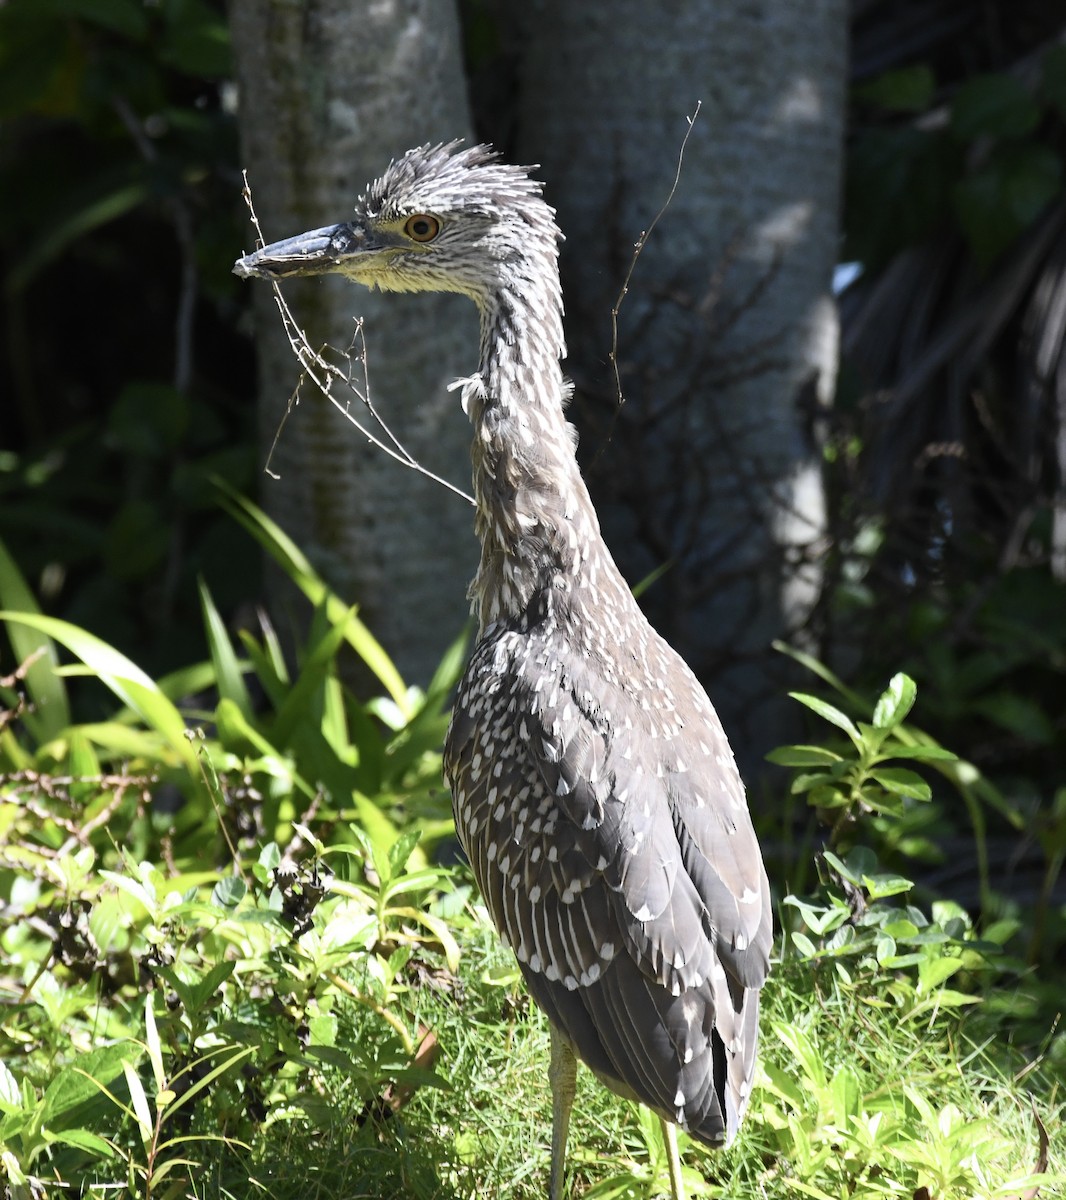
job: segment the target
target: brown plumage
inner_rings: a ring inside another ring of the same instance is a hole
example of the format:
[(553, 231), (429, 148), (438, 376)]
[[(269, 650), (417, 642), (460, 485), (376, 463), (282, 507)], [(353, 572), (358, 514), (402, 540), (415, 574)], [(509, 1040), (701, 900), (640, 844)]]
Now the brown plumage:
[(351, 221), (270, 246), (239, 261), (238, 274), (274, 276), (335, 271), (384, 290), (450, 290), (474, 298), (482, 317), (479, 372), (461, 382), (463, 405), (473, 425), (473, 473), (482, 561), (470, 591), (479, 622), (479, 640), (460, 686), (445, 751), (445, 771), (452, 789), (456, 827), (494, 922), (517, 956), (530, 992), (549, 1018), (553, 1033), (553, 1197), (560, 1195), (575, 1053), (614, 1091), (639, 1100), (710, 1145), (734, 1136), (748, 1101), (755, 1063), (760, 992), (769, 968), (772, 921), (767, 880), (732, 752), (710, 700), (685, 663), (650, 627), (606, 548), (575, 458), (573, 434), (563, 415), (568, 392), (559, 361), (565, 356), (554, 215), (525, 171), (499, 163), (488, 148), (450, 145), (411, 150), (370, 187)]

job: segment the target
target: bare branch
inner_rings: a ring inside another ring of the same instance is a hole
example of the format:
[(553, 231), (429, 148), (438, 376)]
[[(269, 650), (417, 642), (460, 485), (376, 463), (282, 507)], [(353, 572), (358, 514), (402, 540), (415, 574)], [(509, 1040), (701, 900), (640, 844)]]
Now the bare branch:
[(640, 255), (651, 234), (670, 205), (679, 185), (682, 170), (684, 154), (696, 120), (702, 107), (702, 101), (698, 101), (692, 116), (687, 118), (687, 128), (678, 153), (675, 175), (666, 199), (646, 229), (642, 231), (635, 245), (630, 264), (611, 312), (612, 342), (609, 358), (614, 373), (617, 401), (619, 406), (625, 403), (618, 366), (618, 318)]
[[(271, 281), (272, 291), (292, 353), (301, 367), (301, 372), (278, 425), (264, 469), (273, 478), (279, 478), (270, 465), (285, 423), (299, 401), (301, 389), (308, 380), (372, 445), (405, 467), (415, 471), (473, 505), (475, 500), (465, 491), (420, 464), (392, 431), (371, 401), (368, 372), (366, 345), (362, 318), (355, 319), (353, 336), (343, 352), (326, 344), (317, 349), (311, 345), (304, 330), (295, 319), (276, 281)], [(265, 243), (253, 205), (250, 186), (244, 171), (243, 196), (256, 231), (257, 249)], [(376, 432), (361, 421), (351, 409), (351, 396), (370, 414)], [(341, 367), (325, 358), (330, 350), (346, 365)], [(345, 395), (343, 399), (334, 393), (334, 385)], [(361, 378), (357, 381), (354, 375), (357, 363)]]

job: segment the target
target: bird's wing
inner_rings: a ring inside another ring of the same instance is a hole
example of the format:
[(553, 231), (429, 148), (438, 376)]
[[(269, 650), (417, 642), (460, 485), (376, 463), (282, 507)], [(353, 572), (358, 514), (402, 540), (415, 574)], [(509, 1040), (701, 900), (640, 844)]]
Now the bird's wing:
[[(623, 948), (648, 975), (675, 995), (707, 979), (718, 957), (737, 987), (760, 987), (767, 973), (770, 932), (769, 898), (761, 858), (731, 754), (709, 702), (685, 668), (685, 687), (694, 687), (706, 711), (697, 711), (688, 695), (673, 698), (670, 720), (649, 712), (623, 693), (605, 698), (602, 678), (574, 664), (564, 665), (502, 642), (470, 667), (479, 672), (489, 740), (481, 750), (468, 738), (463, 787), (471, 791), (471, 773), (486, 772), (482, 790), (485, 826), (494, 832), (480, 841), (481, 868), (474, 864), (493, 915), (523, 962), (531, 961), (575, 988), (597, 974)], [(449, 744), (457, 748), (465, 738), (460, 704)], [(486, 691), (485, 679), (495, 680), (496, 692)]]
[(730, 754), (708, 701), (692, 680), (706, 712), (675, 696), (672, 709), (626, 695), (605, 695), (604, 672), (572, 661), (564, 666), (515, 632), (477, 648), (460, 691), (446, 750), (446, 769), (456, 797), (457, 828), (494, 921), (514, 950), (533, 996), (585, 1061), (614, 1089), (636, 1096), (711, 1143), (734, 1133), (751, 1087), (758, 1011), (757, 991), (768, 970), (770, 909), (761, 859)]
[(765, 872), (734, 760), (713, 708), (687, 669), (675, 674), (673, 696), (653, 698), (647, 707), (625, 695), (625, 683), (615, 684), (615, 697), (601, 698), (579, 667), (559, 671), (558, 687), (543, 688), (532, 699), (530, 753), (540, 775), (569, 821), (569, 835), (585, 863), (608, 884), (615, 917), (626, 934), (629, 951), (658, 982), (675, 992), (707, 978), (715, 955), (740, 987), (760, 987), (767, 973), (771, 921)]

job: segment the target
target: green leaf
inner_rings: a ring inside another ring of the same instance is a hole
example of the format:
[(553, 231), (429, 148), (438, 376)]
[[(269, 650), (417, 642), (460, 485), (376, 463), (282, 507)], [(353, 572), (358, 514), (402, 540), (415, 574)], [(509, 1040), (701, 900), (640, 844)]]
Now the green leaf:
[(856, 928), (848, 923), (840, 926), (835, 930), (826, 943), (825, 948), (827, 952), (839, 954), (846, 953), (854, 953), (857, 934)]
[(68, 1115), (81, 1104), (97, 1097), (102, 1089), (108, 1087), (122, 1073), (127, 1063), (135, 1063), (140, 1057), (141, 1049), (131, 1042), (123, 1042), (78, 1056), (75, 1065), (62, 1069), (50, 1082), (42, 1099), (39, 1114), (39, 1122), (53, 1131), (64, 1128)]
[(461, 634), (453, 640), (442, 656), (426, 689), (426, 704), (448, 695), (459, 681), (467, 658), (470, 640), (470, 630), (466, 627)]
[(65, 621), (35, 613), (0, 612), (0, 619), (24, 625), (53, 639), (63, 645), (90, 669), (92, 673), (161, 737), (177, 758), (195, 769), (195, 754), (185, 734), (185, 724), (179, 712), (149, 676), (121, 653), (94, 635)]
[(927, 801), (931, 798), (931, 789), (928, 783), (913, 771), (900, 767), (878, 767), (870, 772), (871, 777), (888, 792), (914, 800)]
[(789, 745), (778, 747), (766, 754), (766, 760), (779, 765), (793, 767), (824, 766), (843, 761), (840, 755), (824, 747), (812, 745)]
[(954, 135), (961, 140), (971, 141), (982, 137), (1017, 138), (1033, 132), (1039, 120), (1039, 108), (1021, 81), (1011, 75), (996, 73), (977, 75), (963, 84), (956, 93), (951, 106), (951, 128)]
[(630, 588), (634, 599), (640, 599), (648, 589), (666, 573), (676, 567), (676, 559), (671, 558), (661, 563)]
[(958, 755), (937, 745), (923, 744), (904, 745), (897, 740), (891, 744), (891, 757), (907, 759), (933, 761), (958, 761)]
[(813, 673), (856, 706), (861, 706), (862, 700), (859, 694), (851, 689), (823, 663), (811, 654), (793, 647), (779, 640), (775, 640), (772, 644), (775, 651), (782, 653)]
[(406, 830), (388, 849), (388, 859), (390, 866), (389, 881), (398, 879), (404, 871), (411, 856), (418, 844), (421, 834), (417, 829)]
[(785, 898), (784, 903), (798, 910), (808, 928), (818, 936), (823, 936), (837, 928), (848, 918), (850, 910), (842, 904), (836, 904), (829, 907), (815, 905), (798, 897), (789, 895)]
[(152, 762), (159, 758), (159, 739), (155, 734), (138, 727), (133, 727), (123, 721), (111, 721), (77, 726), (78, 734), (102, 749), (108, 755), (130, 759), (142, 758)]
[(804, 957), (811, 958), (817, 957), (818, 951), (811, 939), (804, 934), (794, 930), (790, 935), (793, 943), (799, 951)]
[(4, 1062), (0, 1059), (0, 1112), (17, 1112), (21, 1106), (21, 1094), (16, 1080)]
[(382, 852), (382, 856), (387, 865), (387, 857), (384, 852), (395, 842), (399, 835), (397, 826), (374, 800), (361, 792), (353, 792), (352, 801), (360, 828), (366, 835), (371, 848), (371, 856), (375, 864), (375, 870), (378, 870), (378, 848)]
[(238, 876), (226, 876), (215, 885), (212, 894), (212, 902), (220, 907), (229, 909), (236, 908), (247, 894), (247, 886), (243, 879)]
[(919, 966), (919, 976), (918, 991), (924, 993), (929, 993), (936, 989), (946, 980), (958, 972), (964, 965), (962, 957), (942, 956), (940, 957), (923, 959)]
[(158, 678), (156, 682), (160, 690), (170, 699), (176, 702), (196, 693), (208, 691), (215, 685), (215, 668), (209, 661), (203, 661), (170, 672)]
[(336, 656), (346, 637), (348, 619), (354, 617), (354, 609), (349, 609), (343, 614), (333, 613), (337, 619), (326, 618), (326, 628), (308, 649), (296, 680), (290, 687), (269, 731), (274, 744), (280, 746), (290, 745), (297, 727), (310, 721), (320, 725), (322, 720), (327, 682), (335, 672)]
[(229, 960), (216, 963), (203, 977), (190, 986), (190, 998), (193, 1011), (198, 1011), (205, 1005), (207, 1001), (215, 996), (221, 986), (234, 972), (236, 965), (234, 961)]
[(802, 693), (790, 692), (789, 696), (807, 707), (825, 720), (846, 732), (857, 746), (861, 745), (861, 737), (858, 730), (852, 721), (842, 712), (832, 705), (816, 697)]
[[(871, 900), (876, 900), (907, 892), (913, 887), (913, 882), (905, 877), (889, 872), (881, 872), (870, 874), (862, 874), (862, 884), (867, 891)], [(890, 931), (886, 925), (886, 932)]]
[(833, 1077), (830, 1090), (833, 1102), (834, 1120), (841, 1129), (847, 1129), (851, 1118), (858, 1116), (861, 1110), (862, 1098), (862, 1090), (859, 1077), (851, 1066), (844, 1066), (837, 1069)]
[(221, 78), (231, 73), (230, 42), (226, 22), (212, 7), (200, 0), (182, 0), (181, 4), (168, 6), (168, 19), (165, 40), (159, 52), (161, 60), (181, 71), (199, 78)]
[(807, 804), (817, 810), (832, 810), (850, 807), (852, 802), (846, 792), (837, 783), (828, 786), (824, 785), (814, 786), (807, 794)]
[(1062, 160), (1051, 148), (1033, 143), (1004, 146), (992, 154), (980, 168), (958, 181), (953, 188), (953, 203), (960, 222), (975, 255), (986, 267), (1014, 242), (1062, 191)]
[(145, 999), (145, 1042), (150, 1064), (152, 1068), (157, 1094), (165, 1089), (166, 1082), (166, 1074), (163, 1059), (162, 1045), (160, 1040), (154, 1012), (154, 1003), (155, 991), (149, 991)]
[(942, 988), (923, 998), (917, 998), (917, 1001), (907, 1013), (907, 1019), (913, 1022), (922, 1017), (927, 1013), (934, 1013), (947, 1010), (980, 1004), (982, 1000), (981, 996), (960, 992), (953, 989)]
[[(838, 791), (834, 786), (837, 782), (833, 775), (822, 772), (799, 774), (793, 778), (790, 788), (790, 792), (795, 795), (802, 794), (818, 788), (825, 787), (832, 791)], [(838, 793), (840, 805), (847, 802), (842, 793)]]
[(86, 1129), (71, 1129), (71, 1130), (56, 1132), (49, 1130), (50, 1140), (82, 1150), (101, 1157), (112, 1158), (117, 1154), (114, 1148), (104, 1139)]
[(771, 1062), (766, 1061), (762, 1062), (762, 1072), (766, 1080), (760, 1086), (776, 1095), (798, 1111), (803, 1111), (806, 1104), (806, 1094), (798, 1081), (785, 1071)]
[(261, 645), (249, 631), (240, 629), (238, 635), (252, 671), (271, 705), (276, 709), (282, 705), (288, 693), (289, 683), (287, 669), (284, 665), (279, 671), (279, 665), (275, 660), (271, 646), (268, 642)]
[(919, 929), (913, 922), (905, 918), (901, 918), (887, 922), (883, 927), (884, 932), (898, 941), (906, 941), (918, 935)]
[(143, 907), (148, 914), (154, 917), (157, 906), (157, 898), (154, 887), (149, 881), (141, 881), (117, 872), (101, 869), (99, 873), (101, 877), (110, 881), (121, 891), (127, 894)]
[(146, 1146), (151, 1142), (153, 1131), (153, 1117), (144, 1088), (139, 1076), (133, 1066), (128, 1062), (123, 1064), (123, 1069), (130, 1094), (131, 1102), (142, 1141)]
[[(8, 628), (8, 635), (17, 664), (21, 664), (36, 655), (36, 660), (27, 670), (25, 680), (27, 691), (36, 709), (29, 722), (31, 728), (36, 727), (38, 741), (50, 740), (69, 725), (71, 718), (65, 683), (56, 672), (58, 656), (54, 642), (46, 633), (13, 621)], [(41, 615), (36, 599), (3, 543), (0, 539), (0, 608)]]
[(874, 709), (873, 724), (879, 729), (893, 729), (903, 722), (913, 706), (916, 697), (917, 687), (910, 677), (902, 673), (897, 673), (890, 681), (888, 687), (879, 699)]
[(201, 606), (210, 655), (215, 671), (215, 682), (220, 695), (231, 701), (248, 720), (252, 719), (253, 707), (249, 693), (244, 682), (242, 666), (236, 655), (222, 619), (214, 603), (206, 583), (201, 578), (198, 582)]
[(309, 1017), (308, 1025), (310, 1044), (314, 1046), (336, 1047), (338, 1028), (338, 1019), (335, 1014), (329, 1013)]
[(802, 1068), (816, 1095), (824, 1095), (828, 1082), (823, 1061), (818, 1049), (808, 1035), (795, 1024), (785, 1024), (775, 1021), (770, 1024), (773, 1032), (791, 1054), (796, 1063)]
[(451, 890), (436, 898), (431, 906), (434, 914), (446, 920), (451, 920), (458, 916), (465, 908), (470, 899), (473, 889), (469, 884), (455, 885), (453, 880)]
[(258, 863), (266, 869), (271, 870), (276, 869), (281, 861), (281, 851), (276, 842), (270, 842), (261, 849), (258, 859)]
[(843, 860), (831, 850), (823, 850), (821, 856), (825, 863), (843, 879), (857, 887), (862, 886), (864, 876), (871, 874), (877, 866), (876, 856), (866, 846), (854, 846)]

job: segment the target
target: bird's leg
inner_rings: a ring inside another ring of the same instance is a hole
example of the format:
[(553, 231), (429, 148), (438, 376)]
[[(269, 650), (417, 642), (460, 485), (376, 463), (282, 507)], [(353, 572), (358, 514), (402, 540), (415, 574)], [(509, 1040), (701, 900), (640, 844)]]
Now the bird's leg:
[(551, 1034), (551, 1055), (549, 1069), (549, 1078), (552, 1094), (553, 1117), (552, 1130), (550, 1200), (564, 1200), (564, 1187), (566, 1148), (571, 1112), (576, 1090), (577, 1061), (573, 1052), (561, 1036), (552, 1027)]
[(684, 1186), (682, 1181), (681, 1168), (676, 1135), (676, 1128), (674, 1124), (660, 1117), (660, 1121), (667, 1160), (670, 1182), (672, 1200), (685, 1200)]

